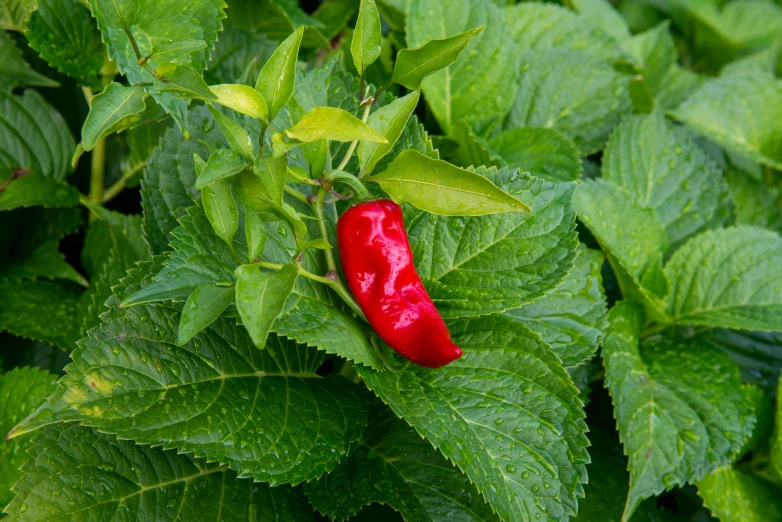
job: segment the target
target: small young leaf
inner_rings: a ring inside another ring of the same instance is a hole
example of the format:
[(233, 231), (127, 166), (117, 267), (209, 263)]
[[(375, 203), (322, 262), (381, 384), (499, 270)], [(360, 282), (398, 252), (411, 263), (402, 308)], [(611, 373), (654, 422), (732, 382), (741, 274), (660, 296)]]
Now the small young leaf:
[(239, 84), (223, 84), (209, 87), (210, 91), (216, 96), (216, 102), (239, 112), (260, 120), (266, 120), (268, 117), (268, 110), (267, 105), (260, 93), (251, 87)]
[(480, 33), (485, 27), (481, 26), (447, 38), (432, 40), (415, 49), (403, 49), (399, 51), (393, 71), (392, 81), (412, 90), (418, 89), (425, 77), (454, 63), (473, 37)]
[(293, 264), (287, 264), (277, 272), (267, 272), (254, 265), (244, 265), (237, 268), (235, 274), (237, 280), (236, 287), (236, 305), (243, 322), (256, 347), (264, 349), (270, 329), (280, 315), (286, 302), (292, 291), (298, 275), (298, 268)]
[(194, 164), (194, 168), (196, 176), (200, 176), (205, 169), (207, 164), (197, 153), (193, 153)]
[(303, 116), (299, 122), (286, 131), (287, 137), (304, 142), (311, 142), (323, 139), (346, 142), (357, 140), (388, 143), (386, 139), (369, 126), (345, 110), (332, 107), (315, 107)]
[(163, 84), (157, 84), (160, 91), (165, 92), (171, 91), (183, 95), (182, 97), (206, 100), (216, 100), (217, 97), (211, 91), (199, 73), (194, 69), (188, 66), (169, 63), (158, 66), (156, 72), (158, 75), (163, 77)]
[(223, 180), (218, 180), (201, 189), (202, 191), (202, 200), (206, 214), (216, 234), (224, 240), (227, 244), (231, 245), (231, 242), (237, 231), (238, 227), (238, 209), (229, 185), (227, 181)]
[(153, 56), (155, 61), (161, 63), (166, 63), (178, 58), (207, 48), (206, 41), (195, 39), (179, 39), (177, 40), (171, 40), (158, 43), (153, 46)]
[(303, 250), (307, 248), (312, 248), (322, 250), (330, 250), (334, 248), (326, 239), (322, 238), (318, 238), (310, 241), (298, 240), (297, 245), (300, 250)]
[(408, 120), (418, 102), (421, 92), (417, 90), (403, 97), (398, 99), (371, 114), (367, 123), (386, 138), (388, 144), (383, 144), (375, 142), (360, 142), (357, 152), (362, 175), (371, 173), (375, 166), (393, 147), (405, 128)]
[(444, 161), (431, 159), (414, 150), (406, 150), (399, 155), (385, 171), (366, 179), (377, 183), (398, 203), (406, 202), (427, 212), (439, 215), (468, 216), (478, 216), (508, 212), (531, 212), (526, 204), (499, 188), (484, 177), (474, 172), (456, 167)]
[(253, 146), (252, 141), (247, 131), (243, 128), (231, 118), (221, 113), (210, 104), (207, 107), (220, 127), (231, 149), (241, 154), (246, 157), (250, 157), (253, 152)]
[(304, 27), (300, 27), (282, 42), (262, 68), (256, 81), (255, 88), (264, 98), (268, 107), (268, 118), (272, 120), (284, 106), (290, 98), (294, 87), (298, 54), (304, 31)]
[(244, 224), (246, 240), (248, 252), (248, 262), (252, 263), (257, 258), (259, 258), (263, 251), (267, 240), (267, 231), (259, 214), (243, 202), (245, 220)]
[(82, 128), (82, 142), (84, 150), (90, 151), (101, 138), (113, 133), (123, 120), (144, 111), (146, 107), (144, 100), (146, 94), (143, 88), (134, 86), (129, 87), (113, 82), (92, 99), (90, 110)]
[(228, 178), (237, 174), (246, 168), (245, 162), (241, 155), (233, 150), (225, 149), (220, 149), (211, 154), (203, 171), (196, 181), (195, 185), (196, 189), (202, 189), (215, 181)]
[(190, 295), (186, 302), (181, 315), (177, 335), (177, 346), (183, 346), (188, 342), (198, 333), (213, 323), (233, 301), (235, 293), (234, 288), (230, 286), (205, 285), (197, 287)]
[(278, 158), (283, 156), (290, 150), (303, 144), (300, 140), (295, 140), (285, 141), (285, 134), (281, 133), (276, 133), (272, 135), (272, 153), (273, 157)]
[(351, 53), (355, 67), (363, 77), (365, 69), (374, 62), (380, 56), (382, 36), (381, 33), (381, 22), (375, 0), (361, 0), (360, 7), (353, 36), (351, 43)]
[(286, 183), (288, 158), (284, 156), (276, 158), (264, 157), (256, 159), (254, 166), (254, 172), (261, 180), (266, 187), (272, 201), (278, 205), (282, 204), (283, 191)]

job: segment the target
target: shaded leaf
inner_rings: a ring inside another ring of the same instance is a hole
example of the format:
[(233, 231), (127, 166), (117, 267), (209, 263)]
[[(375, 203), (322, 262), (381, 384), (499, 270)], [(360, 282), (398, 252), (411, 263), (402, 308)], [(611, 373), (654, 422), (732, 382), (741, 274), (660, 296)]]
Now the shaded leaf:
[(721, 522), (759, 522), (782, 519), (782, 505), (779, 488), (770, 482), (759, 477), (730, 467), (718, 468), (697, 482), (698, 494), (703, 500), (704, 505), (709, 509), (713, 516), (718, 517)]

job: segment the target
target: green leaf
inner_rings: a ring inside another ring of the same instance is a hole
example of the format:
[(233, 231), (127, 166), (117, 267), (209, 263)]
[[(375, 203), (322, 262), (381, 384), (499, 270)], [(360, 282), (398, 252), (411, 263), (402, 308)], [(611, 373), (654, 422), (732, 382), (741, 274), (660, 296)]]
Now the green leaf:
[(530, 172), (548, 181), (574, 181), (581, 177), (582, 166), (579, 152), (571, 140), (555, 129), (534, 127), (522, 127), (503, 131), (487, 140), (487, 144), (491, 151), (498, 155), (508, 167)]
[(584, 417), (577, 391), (559, 360), (538, 337), (525, 327), (498, 316), (451, 322), (449, 328), (455, 342), (463, 348), (464, 356), (449, 365), (435, 371), (419, 367), (409, 368), (403, 372), (378, 372), (356, 367), (367, 386), (462, 470), (503, 520), (557, 520), (576, 515), (576, 497), (582, 495), (588, 459)]
[(303, 28), (299, 28), (283, 41), (266, 62), (260, 72), (256, 81), (255, 88), (264, 98), (268, 107), (268, 118), (273, 119), (289, 100), (294, 89), (296, 66), (299, 50), (303, 35)]
[[(277, 47), (277, 43), (267, 38), (259, 32), (247, 29), (241, 29), (235, 26), (221, 33), (212, 53), (212, 57), (208, 70), (204, 72), (204, 77), (208, 84), (237, 83), (250, 85), (257, 78), (262, 64), (266, 63)], [(233, 15), (236, 7), (232, 1), (231, 10)]]
[(641, 500), (671, 488), (696, 481), (720, 466), (730, 464), (751, 434), (756, 420), (750, 398), (752, 389), (741, 384), (738, 369), (725, 354), (701, 344), (692, 344), (675, 339), (657, 339), (638, 346), (644, 319), (642, 310), (638, 305), (625, 301), (612, 308), (609, 314), (610, 327), (603, 345), (603, 357), (606, 370), (606, 384), (614, 403), (614, 411), (624, 449), (629, 458), (630, 489), (622, 520), (628, 520)]
[(221, 318), (182, 347), (176, 346), (176, 327), (180, 318), (177, 309), (162, 304), (117, 308), (119, 301), (137, 289), (143, 272), (139, 269), (123, 282), (128, 288), (119, 288), (101, 327), (92, 330), (72, 354), (73, 362), (68, 365), (56, 391), (43, 406), (15, 428), (14, 436), (60, 420), (74, 420), (140, 444), (153, 444), (228, 465), (242, 476), (276, 485), (311, 480), (331, 470), (360, 436), (366, 424), (366, 392), (336, 374), (323, 378), (315, 373), (326, 357), (322, 352), (270, 335), (266, 350), (257, 350), (243, 327)]
[(180, 131), (175, 128), (169, 128), (160, 142), (160, 146), (154, 150), (149, 159), (147, 167), (144, 171), (141, 190), (144, 213), (144, 236), (153, 254), (161, 254), (170, 250), (171, 231), (179, 226), (178, 220), (200, 195), (195, 187), (196, 175), (192, 157), (195, 153), (207, 158), (211, 152), (204, 143), (220, 143), (222, 136), (220, 129), (213, 123), (213, 119), (205, 108), (198, 107), (188, 112), (188, 118), (192, 125), (191, 140), (183, 140)]
[(77, 205), (79, 201), (79, 193), (77, 189), (67, 184), (48, 178), (37, 172), (29, 173), (10, 181), (15, 171), (9, 170), (7, 177), (0, 173), (0, 185), (9, 182), (0, 193), (0, 211), (23, 207), (42, 206), (47, 208), (56, 207), (71, 207)]
[(0, 89), (4, 92), (8, 93), (15, 87), (35, 86), (46, 87), (57, 87), (59, 84), (34, 70), (30, 66), (24, 59), (21, 51), (17, 46), (10, 34), (4, 31), (0, 31)]
[(0, 29), (9, 30), (22, 31), (32, 12), (36, 10), (38, 6), (38, 0), (5, 0), (0, 6)]
[[(30, 367), (15, 368), (0, 376), (0, 409), (3, 413), (0, 417), (0, 433), (7, 434), (15, 424), (28, 415), (49, 395), (55, 390), (56, 375)], [(27, 450), (32, 446), (29, 440), (33, 437), (28, 436), (23, 438), (0, 442), (0, 503), (5, 506), (14, 498), (10, 489), (21, 476), (20, 466), (27, 460)]]
[(357, 151), (362, 176), (370, 173), (381, 159), (390, 152), (406, 127), (412, 113), (419, 101), (420, 91), (417, 90), (384, 106), (373, 113), (369, 117), (366, 123), (386, 139), (387, 143), (383, 143), (363, 141), (359, 144)]
[(479, 216), (509, 212), (531, 212), (530, 206), (493, 184), (489, 179), (474, 172), (458, 168), (444, 161), (429, 158), (417, 151), (411, 150), (402, 152), (386, 170), (367, 179), (378, 184), (398, 203), (408, 202), (414, 206), (432, 214), (456, 216)]
[(476, 521), (498, 522), (498, 518), (465, 476), (449, 462), (411, 427), (398, 418), (377, 400), (370, 410), (368, 426), (357, 448), (330, 473), (305, 485), (305, 493), (315, 509), (334, 520), (344, 520), (354, 515), (364, 506), (376, 502), (391, 506), (408, 521), (430, 521), (445, 518)]
[(192, 53), (207, 49), (207, 42), (197, 39), (177, 39), (156, 43), (153, 47), (153, 56), (155, 60), (160, 63), (167, 63)]
[(464, 120), (460, 120), (453, 125), (450, 137), (458, 147), (455, 154), (451, 155), (445, 154), (446, 158), (455, 162), (464, 167), (485, 166), (502, 167), (505, 163), (499, 155), (490, 149), (486, 139), (476, 135), (468, 123)]
[(247, 167), (244, 158), (238, 153), (232, 150), (226, 149), (219, 149), (210, 155), (204, 170), (198, 177), (195, 183), (195, 188), (200, 190), (214, 182), (228, 178), (241, 172)]
[[(509, 213), (477, 217), (447, 217), (430, 214), (406, 206), (405, 211), (409, 237), (417, 269), (438, 309), (446, 317), (476, 316), (517, 308), (534, 300), (559, 285), (573, 266), (576, 244), (572, 199), (576, 186), (572, 183), (554, 184), (504, 168), (499, 170), (479, 168), (477, 172), (508, 193), (530, 203), (532, 213)], [(507, 252), (512, 252), (513, 264), (505, 263)]]
[(236, 111), (260, 120), (266, 120), (268, 117), (268, 109), (266, 103), (260, 93), (251, 87), (240, 84), (221, 84), (223, 85), (211, 86), (208, 88), (216, 97), (216, 102)]
[(203, 188), (202, 191), (202, 200), (205, 212), (216, 234), (224, 240), (229, 246), (238, 229), (239, 221), (238, 208), (235, 201), (229, 183), (223, 180), (218, 180)]
[(401, 49), (397, 56), (391, 81), (399, 84), (411, 90), (418, 89), (425, 78), (434, 73), (455, 63), (472, 38), (480, 33), (485, 27), (481, 26), (447, 38), (430, 40), (419, 47), (412, 49)]
[(724, 467), (716, 470), (697, 482), (698, 494), (703, 500), (704, 506), (708, 508), (713, 516), (718, 518), (722, 522), (759, 522), (782, 519), (782, 504), (779, 487), (761, 477), (728, 467)]
[[(724, 46), (731, 51), (743, 48), (764, 47), (773, 43), (782, 30), (782, 8), (769, 2), (754, 0), (747, 0), (727, 4), (720, 10), (719, 4), (710, 2), (685, 2), (680, 5), (693, 17), (703, 23), (706, 27), (720, 38)], [(715, 48), (719, 49), (719, 45), (712, 44)]]
[[(666, 276), (662, 266), (662, 258), (668, 247), (667, 235), (654, 210), (641, 208), (628, 193), (611, 183), (601, 179), (582, 182), (576, 194), (575, 203), (579, 218), (598, 241), (616, 275), (624, 297), (643, 303), (648, 315), (656, 320), (665, 320), (666, 298), (669, 292)], [(621, 215), (621, 222), (616, 218)]]
[(156, 83), (157, 89), (161, 92), (171, 92), (180, 97), (214, 101), (220, 102), (217, 94), (206, 84), (198, 71), (186, 65), (171, 63), (166, 63), (159, 66), (156, 71), (157, 75), (160, 76), (160, 83)]
[(554, 49), (545, 51), (525, 51), (520, 54), (522, 73), (520, 86), (510, 111), (504, 123), (504, 128), (533, 127), (552, 128), (561, 132), (574, 142), (584, 156), (601, 150), (611, 130), (630, 107), (627, 79), (617, 72), (607, 63), (587, 51), (569, 51)]
[[(127, 153), (122, 159), (120, 165), (123, 177), (126, 178), (126, 187), (136, 187), (140, 182), (142, 170), (146, 167), (150, 158), (164, 136), (171, 122), (168, 120), (163, 122), (150, 122), (128, 129), (124, 137), (128, 149)], [(143, 113), (132, 119), (145, 117)]]
[(252, 140), (246, 130), (230, 117), (226, 116), (216, 109), (211, 105), (206, 105), (210, 112), (220, 127), (231, 149), (239, 153), (248, 158), (253, 155), (253, 145)]
[(236, 472), (191, 456), (133, 443), (89, 428), (70, 423), (49, 426), (35, 436), (29, 458), (24, 465), (24, 476), (14, 489), (18, 494), (8, 508), (9, 520), (49, 521), (55, 518), (75, 518), (87, 516), (96, 520), (144, 520), (151, 516), (160, 521), (198, 521), (208, 519), (296, 522), (314, 522), (314, 515), (299, 488), (277, 487), (238, 478)]
[(104, 50), (99, 33), (87, 7), (77, 0), (38, 0), (38, 8), (32, 15), (25, 31), (25, 35), (31, 45), (48, 64), (62, 72), (86, 84), (100, 84), (98, 78), (103, 62)]
[(375, 0), (360, 0), (360, 7), (350, 47), (353, 61), (358, 72), (363, 78), (365, 69), (377, 60), (381, 52), (381, 22)]
[(409, 47), (419, 47), (432, 40), (442, 40), (480, 26), (487, 28), (481, 34), (473, 38), (470, 52), (457, 62), (434, 73), (425, 79), (421, 86), (427, 102), (441, 127), (446, 133), (450, 133), (453, 125), (461, 119), (467, 120), (480, 135), (497, 126), (505, 115), (513, 102), (514, 90), (519, 78), (518, 53), (508, 42), (509, 29), (502, 10), (493, 3), (482, 0), (466, 0), (455, 3), (444, 0), (412, 0), (407, 7), (406, 30)]
[(29, 171), (39, 173), (48, 178), (62, 181), (71, 170), (70, 161), (75, 145), (74, 140), (63, 117), (33, 89), (26, 89), (22, 95), (11, 95), (0, 92), (0, 125), (10, 130), (0, 134), (0, 149), (3, 153), (0, 157), (0, 167), (16, 168), (21, 167)]
[(725, 172), (737, 225), (749, 225), (767, 228), (782, 233), (782, 207), (776, 203), (781, 200), (782, 195), (779, 187), (766, 184), (756, 180), (736, 168), (728, 167)]
[(581, 13), (583, 19), (594, 22), (595, 26), (600, 27), (616, 41), (621, 42), (629, 39), (631, 34), (626, 22), (622, 16), (608, 0), (568, 0), (568, 4), (572, 6), (575, 10)]
[(346, 142), (357, 140), (385, 143), (389, 142), (371, 127), (343, 109), (331, 107), (315, 107), (303, 116), (301, 120), (285, 132), (288, 137), (303, 142), (311, 142), (323, 139)]
[(194, 336), (212, 324), (234, 300), (234, 288), (214, 285), (204, 285), (196, 288), (189, 296), (182, 311), (177, 334), (177, 345), (182, 346), (189, 342)]
[(600, 251), (591, 250), (580, 244), (574, 268), (566, 277), (562, 284), (531, 304), (505, 312), (504, 316), (523, 324), (540, 335), (562, 361), (566, 368), (575, 367), (594, 355), (607, 327), (606, 318), (606, 300), (602, 286), (601, 270), (604, 258)]
[(294, 264), (287, 264), (277, 272), (267, 272), (262, 270), (256, 265), (242, 265), (236, 269), (236, 305), (241, 318), (256, 347), (263, 349), (266, 345), (266, 341), (275, 321), (282, 313), (285, 303), (292, 292), (298, 275), (298, 267)]
[(602, 170), (604, 179), (621, 187), (632, 196), (640, 207), (654, 209), (665, 229), (670, 242), (674, 247), (690, 237), (706, 229), (722, 226), (728, 218), (727, 188), (718, 165), (693, 141), (685, 130), (667, 123), (662, 112), (656, 111), (652, 114), (630, 116), (615, 128), (604, 152)]
[(256, 160), (254, 166), (254, 174), (260, 178), (267, 190), (272, 201), (279, 205), (282, 204), (283, 193), (287, 178), (287, 167), (288, 161), (287, 157), (275, 158), (263, 157)]
[(129, 87), (113, 82), (92, 99), (90, 111), (82, 127), (82, 144), (85, 151), (90, 151), (100, 139), (126, 127), (126, 120), (145, 111), (146, 105), (144, 100), (146, 96), (144, 89), (136, 86)]
[(760, 228), (745, 226), (706, 232), (693, 238), (676, 251), (664, 268), (671, 283), (671, 297), (669, 301), (668, 312), (673, 323), (685, 325), (696, 325), (738, 329), (770, 331), (782, 331), (782, 238), (776, 233)]
[(245, 219), (244, 224), (248, 254), (247, 256), (248, 262), (252, 263), (255, 259), (259, 258), (264, 249), (268, 235), (259, 214), (249, 208), (246, 204), (242, 203), (244, 210), (244, 215)]
[(782, 86), (773, 75), (757, 68), (732, 72), (706, 82), (672, 113), (673, 117), (683, 122), (696, 131), (728, 149), (748, 157), (764, 165), (782, 170), (782, 128), (778, 123), (782, 115)]

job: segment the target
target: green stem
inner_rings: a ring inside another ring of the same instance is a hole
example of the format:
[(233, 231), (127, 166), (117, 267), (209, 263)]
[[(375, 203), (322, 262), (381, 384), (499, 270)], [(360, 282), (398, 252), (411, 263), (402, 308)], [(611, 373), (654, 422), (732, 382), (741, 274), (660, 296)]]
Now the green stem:
[(334, 170), (327, 173), (324, 178), (333, 185), (336, 183), (343, 183), (349, 186), (354, 192), (358, 200), (360, 201), (368, 199), (370, 196), (368, 191), (361, 181), (356, 177), (346, 172)]
[[(94, 203), (100, 205), (103, 203), (104, 189), (104, 175), (105, 153), (105, 138), (101, 138), (96, 143), (92, 150), (89, 199)], [(88, 105), (91, 105), (94, 94), (93, 90), (89, 87), (83, 87), (83, 92)]]
[(132, 169), (125, 174), (116, 182), (107, 189), (106, 190), (103, 196), (103, 202), (104, 204), (108, 202), (121, 192), (126, 186), (127, 181), (140, 171), (146, 165), (142, 163)]
[[(352, 141), (347, 152), (343, 159), (337, 168), (337, 170), (344, 170), (344, 169), (352, 156), (358, 144), (358, 140)], [(362, 116), (362, 122), (366, 123), (368, 119), (370, 112), (372, 104), (368, 102), (365, 106), (363, 115)]]
[(301, 201), (306, 204), (310, 203), (306, 195), (295, 189), (285, 184), (284, 191), (285, 193)]
[(296, 180), (303, 184), (307, 184), (315, 186), (320, 186), (320, 182), (316, 180), (305, 178), (296, 173), (294, 170), (287, 166), (287, 174)]
[[(317, 219), (321, 237), (327, 241), (329, 240), (329, 236), (323, 203), (328, 191), (326, 188), (321, 186), (312, 205), (313, 210)], [(337, 271), (336, 262), (332, 250), (324, 250), (325, 257), (328, 271), (336, 275)]]

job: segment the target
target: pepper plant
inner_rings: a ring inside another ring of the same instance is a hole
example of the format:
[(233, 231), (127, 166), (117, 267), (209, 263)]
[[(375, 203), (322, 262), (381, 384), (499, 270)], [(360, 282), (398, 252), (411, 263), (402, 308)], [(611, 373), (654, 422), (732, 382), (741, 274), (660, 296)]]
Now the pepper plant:
[(0, 428), (0, 499), (9, 520), (562, 521), (782, 521), (782, 458), (777, 391), (782, 358), (782, 42), (782, 6), (769, 0), (702, 1), (568, 0), (564, 5), (506, 0), (193, 0), (0, 0), (0, 333)]

